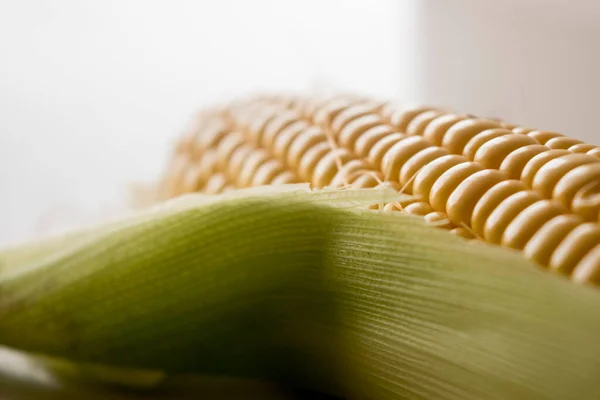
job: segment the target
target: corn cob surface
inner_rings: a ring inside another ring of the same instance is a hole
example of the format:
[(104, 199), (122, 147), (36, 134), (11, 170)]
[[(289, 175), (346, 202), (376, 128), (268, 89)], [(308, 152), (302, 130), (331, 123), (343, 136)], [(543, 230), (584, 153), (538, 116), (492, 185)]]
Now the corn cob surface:
[(521, 251), (525, 257), (552, 271), (569, 276), (576, 282), (600, 283), (600, 147), (585, 143), (558, 133), (525, 128), (502, 121), (458, 114), (435, 107), (409, 106), (351, 95), (342, 95), (323, 98), (270, 95), (243, 99), (202, 112), (190, 130), (178, 142), (160, 189), (160, 198), (165, 199), (192, 192), (212, 194), (254, 186), (306, 182), (317, 188), (330, 187), (372, 188), (384, 185), (413, 196), (411, 201), (372, 206), (386, 211), (399, 211), (423, 216), (426, 221), (455, 235)]

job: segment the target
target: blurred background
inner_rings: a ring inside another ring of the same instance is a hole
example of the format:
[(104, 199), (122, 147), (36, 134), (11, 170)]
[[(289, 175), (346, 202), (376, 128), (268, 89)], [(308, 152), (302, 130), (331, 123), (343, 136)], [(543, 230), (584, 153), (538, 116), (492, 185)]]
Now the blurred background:
[(161, 172), (171, 144), (183, 130), (194, 111), (206, 105), (255, 91), (314, 90), (345, 90), (380, 97), (440, 105), (483, 116), (496, 117), (532, 127), (558, 131), (599, 145), (597, 95), (600, 91), (600, 4), (595, 0), (453, 0), (277, 0), (222, 0), (218, 1), (166, 0), (0, 0), (0, 243), (9, 243), (71, 223), (77, 223), (121, 208), (130, 183), (153, 181)]

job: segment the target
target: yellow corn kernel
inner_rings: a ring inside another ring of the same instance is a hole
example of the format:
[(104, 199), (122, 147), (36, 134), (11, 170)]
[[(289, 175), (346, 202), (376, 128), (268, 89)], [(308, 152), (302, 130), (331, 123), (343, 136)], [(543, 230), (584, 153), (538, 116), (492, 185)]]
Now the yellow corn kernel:
[(578, 281), (600, 281), (600, 161), (598, 147), (586, 144), (558, 133), (528, 129), (500, 121), (450, 113), (434, 107), (402, 107), (357, 96), (342, 95), (328, 98), (316, 98), (297, 96), (263, 96), (235, 102), (233, 106), (202, 114), (194, 132), (186, 134), (176, 146), (174, 161), (163, 182), (163, 191), (172, 197), (191, 190), (212, 193), (250, 186), (304, 182), (316, 187), (352, 187), (369, 188), (387, 184), (414, 196), (414, 200), (401, 204), (373, 205), (373, 209), (404, 212), (422, 216), (428, 224), (450, 230), (451, 234), (466, 238), (477, 238), (487, 242), (522, 251), (524, 256), (556, 272), (573, 276)]

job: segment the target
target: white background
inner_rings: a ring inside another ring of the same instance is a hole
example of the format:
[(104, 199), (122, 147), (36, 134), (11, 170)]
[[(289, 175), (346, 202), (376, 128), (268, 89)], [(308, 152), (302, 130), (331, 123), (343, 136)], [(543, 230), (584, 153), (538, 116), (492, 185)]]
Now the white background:
[(0, 243), (18, 240), (67, 220), (83, 218), (116, 206), (124, 198), (128, 183), (151, 180), (160, 172), (170, 143), (177, 137), (193, 112), (203, 105), (256, 90), (336, 88), (454, 107), (461, 111), (503, 117), (519, 123), (559, 131), (600, 144), (596, 131), (600, 62), (598, 53), (600, 8), (594, 1), (538, 0), (485, 1), (473, 0), (338, 0), (287, 1), (283, 0), (224, 1), (158, 0), (0, 0)]

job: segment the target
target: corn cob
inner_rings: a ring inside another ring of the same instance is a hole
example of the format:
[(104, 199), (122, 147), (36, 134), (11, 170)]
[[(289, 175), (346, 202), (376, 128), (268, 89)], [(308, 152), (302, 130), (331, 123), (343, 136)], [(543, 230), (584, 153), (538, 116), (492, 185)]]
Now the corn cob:
[(435, 107), (403, 107), (389, 102), (375, 101), (360, 96), (344, 95), (318, 99), (307, 97), (274, 95), (246, 99), (203, 113), (192, 130), (180, 140), (161, 188), (163, 199), (189, 192), (217, 193), (228, 190), (260, 185), (306, 182), (317, 188), (329, 186), (367, 188), (388, 185), (415, 197), (412, 201), (382, 205), (384, 211), (398, 210), (423, 216), (427, 222), (466, 238), (476, 237), (489, 243), (521, 251), (525, 257), (555, 272), (571, 276), (575, 282), (600, 282), (600, 226), (598, 222), (600, 207), (600, 148), (557, 133), (528, 129), (501, 121), (457, 114)]

